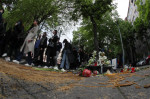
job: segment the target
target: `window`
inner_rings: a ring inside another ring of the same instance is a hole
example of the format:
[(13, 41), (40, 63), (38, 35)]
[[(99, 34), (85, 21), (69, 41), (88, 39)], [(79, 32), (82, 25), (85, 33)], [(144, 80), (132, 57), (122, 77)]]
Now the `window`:
[(133, 16), (132, 21), (133, 22), (134, 22), (135, 16)]

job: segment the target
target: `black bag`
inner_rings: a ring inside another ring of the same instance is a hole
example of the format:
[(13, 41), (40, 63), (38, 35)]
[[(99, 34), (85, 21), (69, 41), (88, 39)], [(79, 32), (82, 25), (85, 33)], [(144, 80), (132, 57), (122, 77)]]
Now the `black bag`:
[(54, 47), (54, 43), (53, 42), (49, 42), (48, 46), (50, 47)]

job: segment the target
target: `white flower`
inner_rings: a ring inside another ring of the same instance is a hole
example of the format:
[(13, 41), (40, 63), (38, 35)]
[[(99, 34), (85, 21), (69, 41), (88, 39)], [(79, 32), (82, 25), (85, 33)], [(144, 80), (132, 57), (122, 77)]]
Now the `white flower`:
[(105, 59), (107, 59), (107, 57), (105, 56), (102, 57)]
[(111, 63), (109, 59), (106, 63), (108, 65)]

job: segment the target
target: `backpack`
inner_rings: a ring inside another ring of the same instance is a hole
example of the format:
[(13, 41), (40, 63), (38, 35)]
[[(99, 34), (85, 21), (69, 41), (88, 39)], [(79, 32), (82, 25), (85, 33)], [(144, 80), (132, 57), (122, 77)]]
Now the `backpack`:
[(49, 42), (48, 46), (50, 47), (54, 47), (54, 43), (53, 42)]

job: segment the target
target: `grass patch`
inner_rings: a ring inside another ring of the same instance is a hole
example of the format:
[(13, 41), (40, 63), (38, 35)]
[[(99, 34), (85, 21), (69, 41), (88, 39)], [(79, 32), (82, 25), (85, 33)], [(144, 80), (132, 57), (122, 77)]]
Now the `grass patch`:
[(33, 69), (41, 71), (52, 71), (61, 72), (61, 70), (57, 70), (50, 68), (33, 68)]

